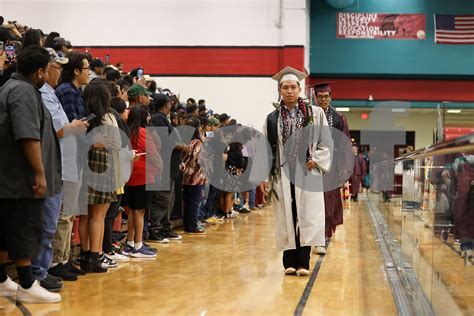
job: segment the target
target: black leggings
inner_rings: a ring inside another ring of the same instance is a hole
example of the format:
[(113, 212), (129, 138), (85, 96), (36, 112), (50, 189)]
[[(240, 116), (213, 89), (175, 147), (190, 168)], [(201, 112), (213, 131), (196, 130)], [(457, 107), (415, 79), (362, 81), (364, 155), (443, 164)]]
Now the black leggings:
[(113, 250), (113, 244), (112, 240), (113, 226), (115, 219), (118, 216), (122, 195), (118, 195), (117, 197), (117, 201), (111, 203), (107, 212), (105, 219), (104, 229), (103, 248), (103, 252), (106, 253), (111, 253)]

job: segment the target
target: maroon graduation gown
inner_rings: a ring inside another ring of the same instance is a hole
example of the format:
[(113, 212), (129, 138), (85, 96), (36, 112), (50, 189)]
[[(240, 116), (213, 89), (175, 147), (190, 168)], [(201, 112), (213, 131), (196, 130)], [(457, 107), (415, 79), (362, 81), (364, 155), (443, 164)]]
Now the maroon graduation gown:
[(351, 192), (352, 196), (357, 196), (359, 192), (361, 184), (363, 178), (366, 174), (366, 165), (365, 160), (361, 154), (358, 154), (355, 158), (354, 165), (354, 169), (353, 174), (351, 178)]
[[(336, 226), (343, 224), (343, 204), (340, 187), (335, 189), (324, 193), (325, 207), (325, 226), (326, 238), (331, 238), (336, 229)], [(333, 127), (341, 131), (350, 139), (349, 127), (347, 121), (346, 117), (341, 113), (336, 111), (333, 120)], [(338, 146), (335, 143), (334, 146)]]

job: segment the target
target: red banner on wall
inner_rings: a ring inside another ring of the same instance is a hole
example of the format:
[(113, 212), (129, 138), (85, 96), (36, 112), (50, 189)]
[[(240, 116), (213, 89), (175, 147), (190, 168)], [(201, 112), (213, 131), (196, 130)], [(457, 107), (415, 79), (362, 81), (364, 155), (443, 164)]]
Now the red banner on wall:
[(423, 40), (426, 36), (426, 16), (423, 14), (391, 14), (369, 13), (339, 12), (337, 15), (337, 38), (346, 39), (412, 39)]

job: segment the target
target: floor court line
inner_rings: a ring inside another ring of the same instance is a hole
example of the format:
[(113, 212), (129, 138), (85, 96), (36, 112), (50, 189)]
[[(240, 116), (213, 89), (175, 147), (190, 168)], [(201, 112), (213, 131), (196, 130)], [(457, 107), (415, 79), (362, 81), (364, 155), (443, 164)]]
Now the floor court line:
[[(298, 303), (297, 307), (294, 314), (296, 316), (301, 316), (303, 312), (310, 295), (315, 282), (321, 267), (323, 261), (325, 256), (320, 255), (314, 266), (313, 271), (304, 290), (300, 300)], [(330, 240), (327, 245), (327, 248), (329, 248)]]
[(21, 311), (23, 316), (32, 316), (32, 314), (22, 303), (17, 301), (11, 297), (8, 297), (8, 300), (14, 304), (15, 304), (17, 308)]

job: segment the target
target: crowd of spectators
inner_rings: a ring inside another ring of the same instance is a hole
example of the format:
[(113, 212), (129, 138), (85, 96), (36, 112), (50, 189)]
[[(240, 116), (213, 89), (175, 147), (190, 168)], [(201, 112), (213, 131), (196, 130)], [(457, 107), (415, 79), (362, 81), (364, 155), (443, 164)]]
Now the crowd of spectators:
[[(162, 88), (137, 65), (129, 72), (124, 71), (124, 63), (111, 64), (108, 59), (102, 60), (85, 51), (75, 50), (69, 41), (56, 32), (45, 34), (42, 30), (30, 28), (14, 21), (6, 22), (0, 17), (0, 141), (6, 153), (0, 164), (0, 296), (15, 296), (21, 302), (59, 302), (63, 281), (75, 281), (89, 273), (102, 273), (134, 258), (156, 258), (157, 249), (144, 242), (167, 243), (184, 239), (174, 229), (172, 220), (181, 218), (185, 234), (205, 235), (207, 225), (219, 225), (265, 205), (267, 192), (263, 183), (246, 192), (219, 189), (211, 184), (202, 164), (202, 146), (218, 136), (224, 144), (229, 137), (221, 128), (227, 126), (244, 129), (226, 113), (218, 114), (208, 108), (206, 101), (189, 98), (184, 102), (168, 88)], [(229, 175), (241, 175), (246, 169), (255, 149), (248, 135), (247, 143), (230, 143), (222, 154), (225, 167)], [(169, 162), (162, 156), (164, 138), (172, 134), (178, 135)], [(74, 224), (79, 232), (81, 253), (75, 259), (71, 245)], [(179, 125), (189, 127), (194, 131), (189, 142), (183, 142), (178, 130)], [(15, 264), (19, 280), (19, 285), (7, 275), (6, 265), (12, 260)], [(146, 132), (149, 126), (164, 128), (168, 135)], [(169, 187), (152, 190), (150, 186), (169, 181)], [(123, 222), (127, 229), (113, 229)], [(130, 167), (130, 174), (125, 174), (123, 165)]]

